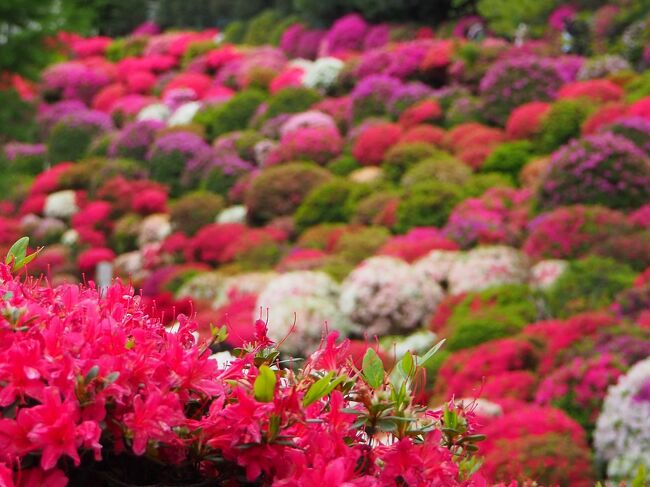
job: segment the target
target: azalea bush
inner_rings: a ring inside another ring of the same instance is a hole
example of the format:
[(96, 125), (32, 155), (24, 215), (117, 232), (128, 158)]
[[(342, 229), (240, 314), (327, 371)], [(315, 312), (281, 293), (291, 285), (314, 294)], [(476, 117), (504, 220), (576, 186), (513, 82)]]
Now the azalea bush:
[[(397, 365), (394, 378), (388, 376), (374, 349), (367, 350), (360, 371), (348, 359), (349, 341), (337, 342), (337, 334), (330, 334), (319, 350), (296, 370), (282, 369), (276, 345), (267, 336), (267, 323), (257, 320), (254, 338), (227, 358), (211, 352), (211, 347), (226, 339), (226, 328), (214, 328), (210, 341), (197, 341), (193, 334), (197, 323), (181, 314), (176, 331), (166, 330), (159, 321), (147, 315), (130, 287), (115, 282), (101, 296), (93, 286), (64, 285), (52, 288), (22, 282), (11, 274), (11, 266), (0, 265), (3, 299), (2, 394), (2, 480), (7, 486), (29, 479), (42, 485), (63, 485), (67, 482), (97, 482), (121, 478), (136, 482), (146, 471), (149, 479), (196, 481), (210, 478), (217, 482), (318, 483), (335, 476), (346, 481), (363, 481), (370, 485), (392, 485), (400, 478), (416, 484), (443, 481), (455, 485), (474, 485), (478, 463), (471, 457), (481, 436), (476, 434), (472, 411), (450, 404), (437, 411), (419, 408), (412, 397), (419, 367), (434, 355), (436, 348), (421, 357), (409, 354)], [(11, 251), (9, 261), (16, 270), (27, 262), (24, 248)], [(337, 466), (336, 471), (320, 468), (323, 462)], [(408, 463), (395, 460), (406, 454)], [(29, 374), (23, 364), (30, 359)], [(365, 467), (357, 469), (361, 457)]]

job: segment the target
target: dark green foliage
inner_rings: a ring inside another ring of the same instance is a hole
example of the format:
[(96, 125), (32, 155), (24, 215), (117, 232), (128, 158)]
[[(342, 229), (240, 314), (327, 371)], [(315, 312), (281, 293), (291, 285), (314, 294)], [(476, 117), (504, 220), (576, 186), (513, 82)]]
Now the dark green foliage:
[(218, 167), (212, 169), (202, 181), (201, 188), (207, 191), (221, 195), (226, 196), (228, 192), (238, 179), (239, 175), (235, 174), (226, 174)]
[(218, 214), (224, 207), (224, 201), (222, 197), (213, 193), (202, 191), (195, 191), (184, 195), (172, 204), (170, 212), (170, 219), (174, 229), (182, 232), (189, 236), (193, 235), (202, 227), (209, 224), (214, 223), (215, 219)]
[(477, 5), (477, 9), (481, 16), (488, 20), (490, 28), (499, 34), (504, 35), (509, 37), (513, 37), (518, 26), (523, 23), (527, 25), (533, 35), (540, 35), (545, 27), (548, 16), (558, 3), (556, 0), (543, 1), (535, 0), (518, 0), (514, 2), (510, 0), (478, 0)]
[(430, 144), (419, 142), (414, 143), (401, 143), (394, 146), (386, 153), (382, 166), (385, 176), (391, 181), (398, 182), (408, 169), (417, 163), (425, 159), (432, 157), (439, 152)]
[(267, 43), (275, 46), (279, 45), (280, 41), (285, 30), (292, 25), (300, 22), (300, 17), (293, 15), (282, 17), (272, 28), (267, 38)]
[(319, 0), (293, 0), (294, 7), (300, 15), (313, 22), (325, 25), (347, 13), (358, 12), (367, 19), (374, 22), (384, 21), (399, 22), (412, 22), (415, 18), (419, 21), (438, 22), (465, 13), (473, 8), (474, 1), (436, 0), (332, 0), (325, 1)]
[(248, 272), (266, 270), (272, 269), (280, 260), (282, 256), (282, 251), (281, 246), (274, 242), (270, 241), (262, 245), (257, 245), (247, 249), (237, 255), (235, 262), (238, 269)]
[(533, 155), (533, 145), (528, 141), (516, 141), (502, 144), (496, 147), (491, 153), (481, 167), (481, 172), (498, 172), (508, 174), (515, 178), (526, 163), (530, 160)]
[(50, 36), (54, 36), (58, 31), (75, 31), (88, 32), (94, 15), (94, 6), (79, 0), (40, 0), (36, 1), (14, 0), (1, 0), (0, 5), (0, 30), (2, 38), (0, 42), (0, 73), (9, 72), (14, 72), (31, 77), (36, 77), (40, 68), (51, 62), (56, 54), (51, 50), (46, 50), (45, 39)]
[(26, 195), (33, 179), (30, 175), (15, 172), (7, 170), (0, 164), (0, 170), (1, 174), (0, 181), (0, 192), (5, 200), (12, 200), (17, 199)]
[(249, 122), (258, 107), (266, 98), (263, 92), (257, 90), (249, 89), (239, 93), (223, 104), (208, 106), (201, 110), (194, 118), (194, 122), (201, 124), (205, 127), (207, 140), (211, 140), (225, 133), (240, 130), (247, 128)]
[(138, 178), (143, 176), (144, 172), (137, 162), (129, 159), (109, 159), (101, 157), (90, 157), (80, 161), (76, 164), (66, 170), (59, 178), (59, 185), (61, 189), (67, 189), (84, 190), (88, 191), (91, 195), (103, 185), (108, 180), (117, 176), (122, 176), (128, 179)]
[(590, 103), (583, 100), (562, 100), (553, 104), (551, 108), (541, 124), (541, 130), (539, 144), (541, 151), (547, 153), (553, 151), (571, 139), (580, 136), (581, 130), (581, 126), (591, 112), (593, 107)]
[(608, 258), (595, 257), (591, 256), (580, 260), (571, 262), (568, 268), (546, 292), (545, 297), (549, 313), (555, 317), (564, 318), (584, 311), (601, 309), (610, 305), (618, 293), (631, 286), (636, 275), (629, 266)]
[(314, 104), (321, 100), (321, 96), (317, 91), (312, 89), (299, 87), (297, 88), (288, 87), (279, 91), (268, 99), (268, 107), (264, 115), (264, 119), (269, 119), (284, 113), (298, 113), (308, 110)]
[(462, 198), (462, 189), (457, 185), (441, 183), (436, 181), (425, 181), (415, 184), (406, 191), (398, 206), (395, 228), (398, 233), (405, 233), (411, 228), (423, 226), (443, 226), (454, 207)]
[(245, 198), (249, 220), (254, 224), (263, 224), (277, 217), (292, 215), (308, 194), (316, 187), (329, 181), (332, 177), (328, 171), (313, 164), (301, 162), (296, 162), (268, 168), (261, 172), (253, 181), (248, 189)]
[(481, 196), (487, 190), (493, 187), (511, 187), (515, 185), (512, 179), (509, 175), (498, 173), (486, 173), (484, 174), (478, 174), (474, 175), (463, 185), (462, 189), (464, 198), (468, 198)]
[(11, 161), (7, 161), (1, 160), (3, 166), (7, 165), (5, 169), (4, 166), (1, 171), (4, 176), (5, 171), (9, 171), (23, 174), (36, 175), (43, 171), (46, 167), (46, 161), (44, 155), (20, 155)]
[(350, 264), (355, 265), (359, 263), (363, 260), (374, 255), (379, 248), (390, 238), (390, 233), (386, 228), (378, 226), (371, 226), (357, 229), (351, 232), (344, 233), (338, 240), (334, 250), (336, 254), (344, 259)]
[(181, 182), (181, 177), (185, 168), (187, 156), (179, 151), (173, 151), (169, 152), (163, 151), (157, 151), (152, 154), (148, 161), (150, 168), (150, 178), (155, 181), (168, 185), (172, 195), (176, 196), (180, 194), (183, 189), (187, 189)]
[(352, 231), (343, 233), (338, 240), (334, 250), (335, 255), (327, 261), (325, 265), (320, 268), (330, 275), (336, 280), (341, 281), (363, 260), (374, 255), (377, 251), (390, 237), (390, 233), (385, 227), (375, 226), (356, 228)]
[(516, 334), (527, 324), (536, 320), (537, 316), (537, 307), (530, 289), (525, 285), (506, 285), (491, 288), (480, 292), (470, 293), (454, 308), (447, 324), (448, 330), (448, 337), (445, 348), (450, 351), (454, 351), (475, 346), (488, 341)]
[(52, 164), (64, 161), (78, 161), (88, 154), (91, 143), (100, 130), (96, 127), (91, 125), (80, 125), (76, 126), (70, 125), (63, 121), (56, 124), (52, 129), (47, 140), (47, 148), (48, 158)]
[(243, 39), (243, 43), (249, 45), (262, 45), (268, 43), (273, 28), (281, 21), (281, 14), (277, 11), (270, 9), (261, 12), (250, 20), (245, 35)]
[(127, 37), (114, 39), (108, 47), (107, 46), (106, 55), (107, 59), (113, 62), (116, 62), (127, 57), (136, 56), (140, 56), (145, 48), (148, 41), (147, 37), (141, 36), (143, 37)]
[(342, 179), (336, 179), (317, 187), (308, 194), (294, 215), (294, 220), (296, 228), (299, 233), (308, 227), (322, 223), (329, 223), (346, 222), (349, 220), (351, 211), (349, 201), (353, 195), (356, 183)]
[(643, 73), (634, 78), (625, 85), (625, 88), (627, 93), (626, 97), (627, 101), (632, 102), (638, 101), (640, 99), (650, 95), (650, 71), (644, 71)]
[(1, 89), (0, 94), (0, 133), (0, 144), (10, 140), (15, 140), (25, 142), (33, 141), (37, 132), (37, 127), (34, 121), (35, 117), (35, 107), (33, 104), (23, 101), (15, 90), (11, 89)]
[(327, 164), (327, 168), (334, 174), (340, 176), (346, 176), (356, 170), (362, 167), (356, 159), (351, 155), (345, 154), (337, 158)]
[(217, 47), (216, 43), (212, 40), (202, 40), (190, 43), (185, 51), (181, 60), (181, 65), (185, 67), (190, 64), (192, 60), (216, 48)]
[(246, 34), (246, 23), (240, 20), (237, 20), (232, 22), (227, 25), (223, 32), (224, 41), (230, 43), (242, 43), (244, 38)]

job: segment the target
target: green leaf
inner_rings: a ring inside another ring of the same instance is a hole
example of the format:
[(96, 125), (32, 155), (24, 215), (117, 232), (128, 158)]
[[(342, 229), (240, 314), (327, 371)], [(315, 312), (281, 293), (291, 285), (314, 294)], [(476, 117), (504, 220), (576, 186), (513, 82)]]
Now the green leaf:
[(5, 261), (6, 264), (14, 263), (22, 260), (25, 258), (29, 242), (29, 237), (22, 237), (12, 245), (7, 254)]
[(95, 365), (88, 371), (88, 372), (85, 377), (85, 382), (87, 383), (98, 376), (100, 370), (99, 366)]
[(266, 365), (262, 365), (259, 369), (259, 374), (254, 383), (253, 390), (254, 388), (254, 395), (257, 400), (261, 402), (271, 402), (274, 397), (275, 386), (277, 381), (275, 373)]
[(393, 432), (397, 430), (397, 424), (394, 422), (390, 420), (385, 419), (381, 419), (375, 424), (376, 428), (382, 431), (387, 432)]
[(396, 366), (398, 370), (404, 378), (411, 378), (415, 371), (415, 362), (411, 353), (408, 350)]
[(13, 269), (15, 271), (17, 271), (21, 269), (35, 259), (40, 253), (42, 249), (38, 248), (36, 251), (22, 259), (18, 261), (14, 264)]
[(647, 485), (646, 482), (646, 470), (645, 465), (641, 464), (638, 469), (635, 477), (632, 481), (631, 483), (631, 487), (644, 487)]
[(320, 379), (313, 383), (305, 395), (303, 399), (303, 406), (308, 406), (326, 395), (326, 392), (334, 373), (330, 371), (330, 372)]
[(443, 339), (434, 346), (423, 356), (418, 360), (418, 365), (421, 366), (426, 366), (427, 362), (435, 355), (442, 346), (445, 343), (446, 339)]
[(369, 348), (363, 357), (362, 368), (363, 375), (367, 383), (374, 389), (380, 388), (383, 383), (385, 375), (385, 371), (381, 360), (375, 351), (371, 348)]
[(104, 381), (106, 385), (110, 384), (114, 382), (119, 378), (120, 374), (120, 373), (116, 371), (109, 374), (105, 377)]

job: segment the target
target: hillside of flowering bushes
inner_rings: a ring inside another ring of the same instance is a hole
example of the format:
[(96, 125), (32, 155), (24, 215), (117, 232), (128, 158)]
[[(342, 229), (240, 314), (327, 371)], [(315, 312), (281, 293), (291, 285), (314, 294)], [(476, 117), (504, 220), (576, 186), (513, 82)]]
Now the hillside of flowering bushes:
[(439, 25), (373, 23), (352, 12), (321, 28), (291, 18), (282, 24), (268, 12), (224, 29), (162, 31), (150, 22), (121, 38), (61, 33), (47, 45), (57, 59), (33, 81), (11, 74), (1, 77), (0, 134), (0, 255), (9, 255), (0, 270), (0, 487), (112, 485), (391, 486), (591, 486), (598, 482), (641, 486), (650, 481), (650, 7), (644, 1), (547, 3), (554, 8), (514, 9), (512, 1), (480, 0), (476, 13)]

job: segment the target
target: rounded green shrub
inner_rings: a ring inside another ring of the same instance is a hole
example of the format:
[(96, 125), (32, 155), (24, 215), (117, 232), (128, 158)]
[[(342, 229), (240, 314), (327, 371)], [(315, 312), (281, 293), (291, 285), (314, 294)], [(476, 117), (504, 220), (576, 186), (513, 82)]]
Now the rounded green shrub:
[(247, 26), (245, 22), (240, 20), (235, 20), (227, 25), (223, 32), (224, 42), (231, 43), (242, 43), (247, 31)]
[(70, 124), (65, 121), (61, 121), (54, 125), (48, 136), (47, 143), (48, 158), (52, 163), (56, 163), (66, 161), (78, 161), (88, 154), (93, 139), (102, 132), (102, 128), (98, 126), (90, 124)]
[(107, 59), (113, 62), (117, 62), (127, 57), (139, 57), (143, 52), (147, 44), (148, 38), (144, 36), (132, 36), (134, 37), (129, 37), (114, 39), (108, 46), (105, 54)]
[(96, 191), (107, 181), (117, 176), (122, 176), (128, 179), (134, 179), (143, 175), (143, 171), (138, 162), (130, 159), (109, 159), (101, 157), (93, 157), (84, 159), (64, 171), (59, 178), (59, 188), (64, 189), (87, 190), (91, 195)]
[(236, 182), (241, 175), (237, 173), (226, 174), (220, 167), (215, 167), (210, 170), (202, 181), (200, 188), (206, 191), (224, 196), (227, 196), (230, 189)]
[(445, 348), (450, 351), (454, 351), (475, 346), (488, 341), (516, 334), (527, 324), (537, 320), (537, 307), (533, 296), (528, 286), (524, 285), (507, 285), (490, 288), (482, 292), (469, 293), (453, 310), (447, 324), (448, 336)]
[(406, 188), (411, 187), (419, 182), (432, 180), (444, 183), (463, 185), (469, 181), (472, 176), (472, 172), (471, 168), (459, 160), (444, 152), (440, 152), (439, 156), (434, 158), (426, 159), (417, 163), (406, 172), (401, 180), (401, 185)]
[(406, 190), (397, 208), (395, 230), (399, 233), (405, 233), (413, 227), (430, 226), (443, 226), (446, 222), (449, 215), (455, 206), (462, 198), (462, 191), (459, 186), (435, 181), (424, 181), (414, 185)]
[(487, 190), (494, 187), (510, 187), (514, 186), (514, 181), (510, 176), (502, 173), (486, 173), (482, 174), (476, 174), (469, 178), (462, 188), (464, 198), (468, 198), (481, 196)]
[(344, 233), (338, 240), (334, 250), (335, 254), (343, 259), (348, 263), (354, 265), (375, 254), (378, 249), (390, 238), (390, 233), (386, 228), (378, 226), (370, 226), (356, 229), (353, 231)]
[(262, 171), (252, 182), (245, 196), (245, 202), (248, 209), (249, 220), (254, 224), (263, 224), (275, 218), (293, 214), (305, 198), (314, 188), (331, 180), (332, 176), (328, 171), (313, 164), (301, 162), (296, 162), (268, 168)]
[(636, 276), (635, 272), (628, 266), (609, 258), (591, 256), (583, 259), (571, 262), (564, 272), (546, 292), (544, 296), (549, 313), (555, 317), (564, 318), (581, 312), (600, 309), (610, 305), (618, 293), (631, 286)]
[(15, 140), (23, 142), (30, 142), (34, 140), (38, 132), (38, 128), (35, 121), (36, 107), (31, 103), (25, 102), (14, 89), (0, 89), (0, 106), (3, 108), (0, 111), (0, 144), (10, 140)]
[(389, 149), (384, 158), (382, 168), (386, 177), (391, 181), (398, 182), (407, 170), (417, 163), (425, 159), (431, 158), (439, 152), (430, 144), (422, 142), (414, 143), (400, 143)]
[(307, 111), (314, 104), (321, 100), (320, 94), (315, 90), (309, 88), (299, 87), (288, 87), (279, 91), (268, 99), (268, 106), (264, 116), (265, 121), (281, 114), (290, 113), (297, 113)]
[(183, 55), (181, 61), (181, 65), (186, 68), (194, 59), (216, 48), (216, 45), (214, 41), (210, 39), (211, 40), (200, 40), (192, 42), (188, 45)]
[(317, 187), (308, 194), (293, 216), (297, 232), (301, 232), (308, 227), (322, 223), (328, 223), (347, 222), (350, 218), (355, 203), (362, 194), (363, 185), (342, 179), (335, 179)]
[(542, 152), (551, 152), (570, 140), (571, 139), (580, 136), (582, 124), (591, 112), (592, 108), (589, 103), (584, 100), (560, 100), (552, 105), (550, 110), (544, 118), (541, 124), (541, 130), (539, 138), (539, 146)]
[(204, 191), (196, 191), (184, 195), (172, 204), (170, 212), (170, 219), (174, 229), (182, 232), (189, 236), (193, 235), (202, 227), (209, 224), (214, 223), (217, 214), (225, 207), (223, 198), (217, 194)]
[(334, 174), (338, 176), (346, 176), (356, 170), (362, 167), (360, 163), (351, 155), (347, 154), (344, 154), (333, 160), (327, 164), (327, 168)]
[(267, 9), (258, 14), (249, 21), (245, 34), (243, 38), (243, 43), (249, 45), (261, 45), (269, 43), (270, 35), (275, 27), (281, 20), (281, 15), (277, 10)]
[(194, 116), (194, 122), (203, 125), (206, 131), (206, 137), (211, 140), (225, 133), (245, 129), (260, 104), (264, 101), (266, 97), (262, 91), (254, 89), (249, 89), (238, 93), (226, 102), (221, 104), (206, 106)]
[(532, 142), (526, 141), (518, 141), (505, 143), (498, 146), (492, 151), (481, 167), (481, 172), (496, 172), (509, 174), (515, 179), (524, 166), (534, 155)]
[(384, 214), (391, 205), (396, 205), (399, 200), (399, 194), (395, 191), (386, 190), (374, 193), (360, 200), (354, 210), (351, 221), (355, 224), (368, 225), (383, 224), (387, 222), (382, 221)]

